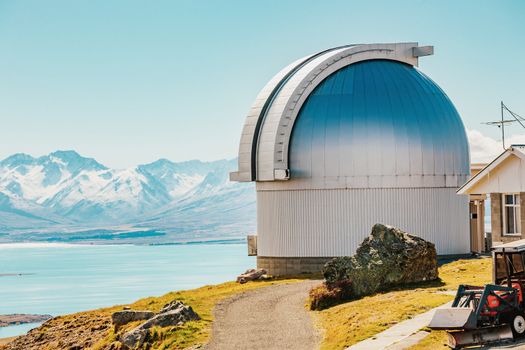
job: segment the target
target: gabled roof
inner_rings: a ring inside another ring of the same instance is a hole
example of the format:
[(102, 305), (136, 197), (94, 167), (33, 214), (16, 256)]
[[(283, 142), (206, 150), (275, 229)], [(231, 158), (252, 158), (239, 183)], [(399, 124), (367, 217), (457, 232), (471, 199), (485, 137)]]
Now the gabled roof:
[(501, 164), (508, 158), (513, 155), (520, 158), (525, 161), (525, 145), (512, 145), (502, 153), (490, 163), (486, 166), (478, 173), (467, 181), (464, 185), (459, 188), (457, 192), (459, 194), (469, 194), (469, 190), (478, 183), (493, 170)]

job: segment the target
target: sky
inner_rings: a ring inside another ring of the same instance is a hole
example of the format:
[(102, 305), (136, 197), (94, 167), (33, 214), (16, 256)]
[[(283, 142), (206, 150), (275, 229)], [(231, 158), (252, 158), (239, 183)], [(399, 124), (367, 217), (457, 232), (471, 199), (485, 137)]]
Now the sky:
[[(353, 43), (398, 42), (416, 41), (423, 45), (435, 45), (435, 55), (420, 59), (420, 69), (440, 85), (455, 104), (468, 130), (474, 161), (500, 151), (498, 128), (481, 123), (500, 119), (500, 100), (520, 115), (525, 115), (525, 1), (424, 1), (290, 1), (275, 0), (263, 1), (164, 1), (100, 0), (80, 1), (0, 0), (0, 160), (18, 151), (38, 156), (60, 149), (73, 149), (110, 167), (123, 168), (164, 158), (179, 161), (191, 159), (211, 160), (235, 157), (244, 119), (257, 93), (272, 76), (295, 59), (335, 46)], [(515, 126), (506, 130), (514, 142), (525, 142), (525, 130)]]

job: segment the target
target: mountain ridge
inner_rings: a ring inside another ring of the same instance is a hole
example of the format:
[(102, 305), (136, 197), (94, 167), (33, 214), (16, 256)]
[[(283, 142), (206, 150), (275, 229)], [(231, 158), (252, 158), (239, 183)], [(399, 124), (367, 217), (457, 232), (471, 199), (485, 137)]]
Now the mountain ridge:
[[(253, 230), (255, 225), (255, 193), (253, 184), (229, 182), (228, 173), (236, 168), (236, 159), (224, 159), (208, 162), (197, 160), (174, 162), (165, 158), (124, 169), (112, 169), (91, 158), (84, 157), (72, 150), (64, 151), (59, 150), (37, 158), (23, 153), (14, 154), (0, 161), (0, 230), (9, 232), (0, 236), (0, 242), (28, 239), (27, 231), (32, 233), (31, 240), (38, 239), (36, 232), (48, 232), (55, 231), (58, 236), (75, 229), (114, 228), (115, 232), (121, 232), (123, 225), (129, 231), (141, 229), (160, 229), (167, 234), (162, 240), (178, 240), (176, 233), (185, 232), (186, 238), (193, 233), (201, 238), (206, 236), (215, 237), (226, 234), (238, 237)], [(222, 216), (225, 211), (229, 213), (228, 217)]]

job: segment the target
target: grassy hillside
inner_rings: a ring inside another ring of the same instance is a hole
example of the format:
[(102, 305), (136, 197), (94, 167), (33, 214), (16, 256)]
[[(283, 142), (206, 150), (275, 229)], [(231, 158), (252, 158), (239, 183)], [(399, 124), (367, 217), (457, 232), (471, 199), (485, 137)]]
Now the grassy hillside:
[[(453, 299), (452, 295), (444, 294), (445, 290), (456, 290), (459, 284), (483, 285), (491, 281), (491, 258), (476, 259), (460, 260), (442, 265), (439, 269), (439, 274), (441, 281), (408, 286), (400, 289), (374, 295), (340, 305), (315, 313), (318, 326), (324, 334), (321, 349), (333, 350), (342, 349), (374, 335), (388, 328), (397, 323), (429, 310)], [(439, 349), (446, 340), (444, 332), (433, 332), (420, 346), (413, 349)]]
[[(209, 339), (213, 317), (212, 311), (215, 305), (222, 300), (235, 294), (277, 284), (299, 282), (304, 277), (260, 282), (252, 282), (242, 285), (232, 282), (203, 287), (196, 289), (169, 293), (160, 297), (143, 298), (133, 304), (95, 310), (54, 318), (28, 334), (4, 346), (0, 345), (0, 350), (53, 350), (74, 348), (79, 346), (96, 350), (120, 350), (120, 344), (117, 340), (118, 334), (114, 333), (110, 317), (113, 312), (120, 310), (125, 306), (138, 310), (147, 310), (158, 312), (164, 305), (173, 300), (179, 300), (192, 307), (201, 316), (202, 320), (189, 322), (182, 326), (158, 328), (152, 329), (153, 345), (151, 350), (182, 349), (205, 343)], [(442, 292), (457, 289), (459, 284), (483, 285), (491, 280), (491, 258), (454, 261), (443, 265), (439, 268), (440, 280), (421, 284), (408, 286), (345, 303), (313, 314), (317, 324), (323, 334), (321, 348), (333, 350), (342, 349), (374, 335), (390, 327), (394, 324), (412, 317), (451, 300), (452, 296)], [(446, 338), (443, 332), (434, 332), (411, 350), (442, 349)], [(125, 325), (119, 332), (119, 335), (137, 326), (140, 322)]]
[[(235, 294), (258, 288), (285, 283), (293, 283), (301, 280), (290, 278), (280, 280), (253, 282), (242, 284), (231, 282), (215, 285), (206, 286), (196, 289), (169, 293), (160, 297), (152, 297), (141, 299), (132, 304), (111, 307), (57, 317), (45, 323), (40, 327), (6, 345), (0, 345), (0, 350), (17, 350), (21, 349), (30, 350), (61, 350), (83, 346), (80, 348), (90, 348), (94, 350), (120, 350), (120, 343), (116, 342), (117, 336), (113, 330), (110, 317), (113, 312), (120, 310), (125, 306), (138, 310), (147, 310), (158, 312), (164, 305), (173, 300), (179, 300), (192, 307), (200, 316), (202, 320), (189, 322), (180, 327), (172, 327), (156, 328), (152, 330), (154, 340), (152, 350), (175, 349), (183, 349), (198, 344), (204, 343), (209, 339), (213, 318), (212, 309), (220, 301)], [(135, 322), (127, 325), (119, 330), (119, 335), (137, 326), (141, 322)]]

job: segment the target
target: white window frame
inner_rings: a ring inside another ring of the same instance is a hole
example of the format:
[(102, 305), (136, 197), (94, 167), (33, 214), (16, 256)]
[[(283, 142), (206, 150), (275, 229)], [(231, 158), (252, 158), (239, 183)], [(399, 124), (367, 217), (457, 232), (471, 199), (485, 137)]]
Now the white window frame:
[[(514, 227), (520, 231), (522, 230), (521, 223), (520, 193), (502, 193), (502, 225), (503, 223), (502, 232), (503, 236), (516, 236), (521, 237), (521, 232), (507, 233), (507, 221), (506, 208), (514, 208)], [(514, 196), (514, 204), (506, 204), (506, 196), (510, 196), (510, 195)]]

